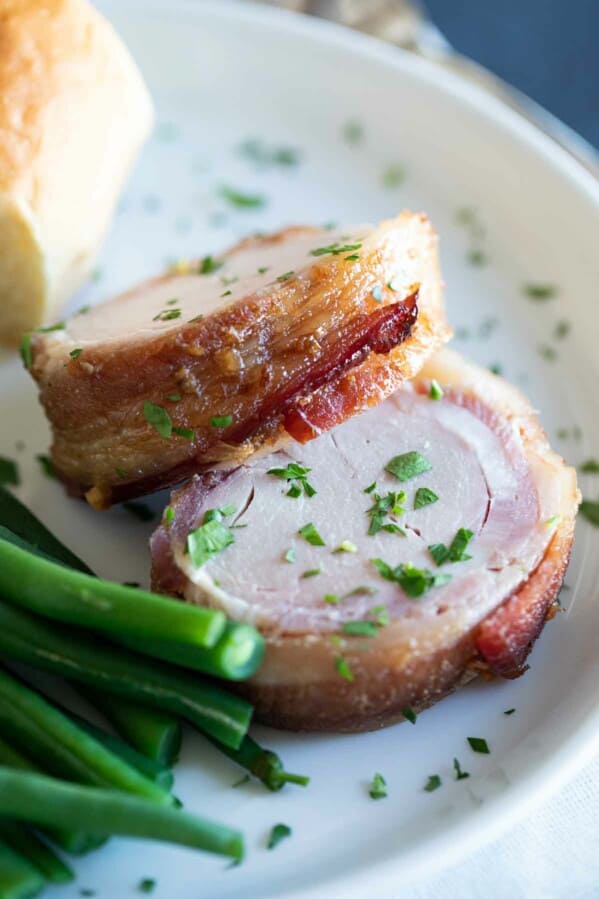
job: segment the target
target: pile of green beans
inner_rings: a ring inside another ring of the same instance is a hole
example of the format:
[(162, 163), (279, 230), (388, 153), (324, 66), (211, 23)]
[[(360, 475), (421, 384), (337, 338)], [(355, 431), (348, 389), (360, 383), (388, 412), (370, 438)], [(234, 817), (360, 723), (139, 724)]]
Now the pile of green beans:
[(252, 713), (250, 704), (193, 672), (229, 680), (243, 680), (259, 668), (265, 643), (254, 628), (226, 620), (222, 613), (181, 604), (157, 595), (97, 579), (87, 565), (60, 542), (17, 498), (0, 486), (0, 660), (15, 661), (65, 677), (113, 726), (120, 738), (51, 701), (7, 671), (0, 669), (0, 899), (26, 899), (37, 894), (46, 883), (67, 883), (74, 874), (49, 844), (77, 856), (100, 846), (110, 835), (119, 834), (166, 840), (241, 860), (244, 840), (236, 830), (183, 813), (170, 792), (174, 780), (170, 767), (176, 760), (181, 746), (181, 718), (200, 730), (215, 746), (273, 791), (289, 783), (306, 786), (308, 778), (285, 771), (279, 756), (256, 743), (247, 733)]

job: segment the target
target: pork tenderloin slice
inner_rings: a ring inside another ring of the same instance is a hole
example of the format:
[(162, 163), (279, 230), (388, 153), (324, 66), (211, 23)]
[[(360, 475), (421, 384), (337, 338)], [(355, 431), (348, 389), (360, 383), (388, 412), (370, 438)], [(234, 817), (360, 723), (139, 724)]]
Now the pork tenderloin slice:
[[(270, 236), (246, 240), (216, 260), (208, 259), (189, 273), (159, 277), (66, 322), (64, 329), (32, 335), (32, 372), (53, 431), (52, 457), (57, 473), (74, 494), (84, 494), (97, 508), (179, 482), (194, 472), (213, 466), (238, 464), (260, 449), (272, 449), (294, 436), (305, 441), (386, 396), (415, 371), (449, 335), (443, 311), (435, 235), (425, 216), (404, 213), (376, 227), (362, 225), (332, 231), (319, 228), (290, 228)], [(147, 401), (167, 412), (165, 438), (148, 420), (143, 408)]]
[[(240, 686), (256, 705), (257, 716), (264, 722), (291, 729), (361, 730), (384, 725), (401, 718), (404, 708), (423, 709), (485, 668), (509, 677), (522, 673), (528, 653), (553, 607), (568, 562), (579, 495), (574, 472), (551, 449), (533, 411), (521, 394), (504, 381), (445, 350), (435, 356), (412, 384), (405, 385), (382, 404), (304, 446), (295, 445), (235, 470), (196, 477), (173, 495), (169, 509), (151, 541), (154, 589), (222, 609), (232, 618), (259, 626), (267, 641), (265, 662), (250, 682)], [(202, 523), (208, 509), (236, 507), (225, 519), (235, 542), (196, 569), (186, 549), (187, 534)], [(371, 559), (381, 559), (393, 568), (403, 563), (449, 578), (416, 598), (381, 575)], [(364, 492), (375, 481), (378, 497), (404, 490), (404, 513), (384, 516), (381, 522), (400, 525), (406, 536), (384, 530), (368, 535), (376, 491)], [(289, 483), (268, 471), (296, 462), (311, 470), (306, 474), (317, 495), (288, 497)], [(390, 459), (416, 451), (431, 467), (403, 483), (384, 469)], [(438, 543), (449, 547), (461, 527), (473, 532), (463, 560), (436, 565), (429, 547)], [(297, 533), (310, 521), (326, 545), (313, 545)], [(427, 488), (439, 499), (414, 509), (420, 488)], [(436, 379), (446, 392), (441, 400), (429, 399), (430, 380)], [(345, 629), (363, 628), (368, 621), (376, 636), (350, 636)]]

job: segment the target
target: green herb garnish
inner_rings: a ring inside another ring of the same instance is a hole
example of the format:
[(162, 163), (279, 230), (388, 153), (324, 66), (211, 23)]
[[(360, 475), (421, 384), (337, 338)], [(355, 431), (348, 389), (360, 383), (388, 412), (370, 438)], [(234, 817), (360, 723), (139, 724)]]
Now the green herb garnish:
[(19, 350), (22, 360), (26, 369), (30, 369), (32, 364), (31, 334), (27, 333), (22, 336)]
[(390, 491), (382, 498), (377, 492), (373, 493), (374, 504), (366, 512), (370, 519), (370, 524), (368, 530), (368, 534), (372, 536), (376, 535), (379, 531), (383, 530), (390, 533), (398, 533), (405, 537), (405, 532), (402, 528), (392, 521), (388, 522), (386, 520), (387, 516), (399, 516), (403, 514), (405, 510), (402, 504), (406, 498), (405, 493), (401, 491), (396, 492)]
[(557, 294), (557, 289), (555, 285), (544, 283), (527, 283), (523, 285), (524, 294), (530, 299), (537, 301), (544, 301), (554, 298)]
[(353, 621), (345, 622), (342, 627), (343, 634), (354, 636), (373, 637), (377, 635), (377, 626), (375, 622), (366, 620), (362, 621)]
[(177, 319), (181, 316), (181, 311), (177, 309), (170, 309), (168, 310), (163, 310), (153, 317), (152, 321), (165, 321)]
[(65, 322), (61, 321), (49, 326), (41, 327), (35, 329), (36, 333), (48, 333), (60, 330), (64, 330), (66, 326)]
[(291, 828), (285, 824), (279, 823), (272, 828), (268, 839), (267, 846), (268, 849), (273, 849), (284, 839), (291, 836), (292, 832)]
[(284, 282), (288, 280), (292, 277), (293, 277), (295, 273), (293, 270), (282, 274), (278, 276), (276, 280), (280, 282)]
[(239, 152), (258, 167), (263, 168), (274, 166), (290, 167), (298, 164), (300, 160), (300, 153), (297, 149), (290, 147), (269, 148), (259, 140), (255, 139), (250, 139), (243, 142), (239, 147)]
[(419, 509), (430, 504), (437, 502), (439, 498), (430, 488), (422, 487), (417, 489), (414, 499), (414, 509)]
[(438, 382), (434, 379), (430, 382), (429, 394), (429, 398), (433, 400), (440, 400), (444, 396), (444, 392)]
[(417, 451), (411, 451), (392, 458), (385, 467), (385, 470), (403, 482), (411, 479), (431, 469), (432, 464)]
[(335, 658), (335, 669), (339, 675), (349, 682), (354, 682), (354, 676), (349, 665), (348, 661), (341, 655), (337, 655)]
[(340, 602), (342, 597), (336, 594), (324, 594), (323, 601), (327, 604), (334, 605), (338, 605)]
[(143, 408), (144, 415), (149, 424), (154, 427), (161, 437), (168, 439), (171, 435), (173, 426), (171, 417), (165, 408), (145, 400)]
[(173, 402), (179, 402), (181, 399), (181, 395), (177, 393), (178, 394), (170, 394), (165, 397), (168, 401)]
[(155, 879), (147, 878), (143, 878), (138, 885), (138, 891), (145, 894), (149, 894), (153, 892), (157, 884)]
[(504, 711), (504, 715), (509, 716), (515, 713), (516, 712), (516, 708), (511, 708), (509, 709)]
[(359, 249), (362, 247), (362, 243), (347, 244), (342, 244), (336, 242), (327, 246), (320, 247), (310, 251), (310, 255), (318, 257), (319, 256), (330, 254), (331, 255), (339, 255), (346, 252), (351, 252)]
[(308, 523), (298, 530), (298, 534), (304, 538), (309, 543), (314, 546), (326, 546), (325, 542), (312, 522)]
[(223, 267), (224, 263), (221, 261), (216, 260), (210, 255), (203, 257), (198, 268), (198, 274), (203, 275), (211, 274)]
[(382, 177), (382, 184), (384, 188), (390, 189), (395, 188), (401, 185), (405, 179), (405, 171), (400, 165), (392, 165), (385, 170)]
[(166, 526), (170, 526), (174, 520), (175, 516), (175, 511), (173, 507), (169, 506), (164, 509), (164, 519)]
[(586, 473), (595, 474), (599, 473), (599, 462), (595, 459), (588, 459), (579, 466), (580, 473)]
[(195, 434), (194, 430), (189, 428), (173, 427), (172, 429), (172, 433), (185, 439), (190, 440), (194, 438)]
[(20, 478), (18, 466), (15, 461), (5, 457), (0, 457), (0, 484), (6, 484), (14, 486), (18, 486), (20, 483)]
[(370, 559), (372, 563), (382, 577), (399, 585), (407, 595), (413, 598), (418, 598), (433, 587), (445, 585), (451, 580), (451, 575), (443, 575), (435, 574), (427, 569), (419, 569), (409, 563), (401, 564), (393, 568), (387, 563), (380, 559)]
[(84, 349), (80, 348), (76, 348), (69, 352), (69, 354), (70, 358), (75, 359), (76, 359), (80, 356)]
[(455, 777), (456, 781), (457, 781), (469, 778), (470, 774), (462, 770), (458, 759), (454, 757), (453, 761), (453, 765), (455, 773)]
[(314, 496), (317, 492), (313, 486), (308, 482), (307, 477), (311, 470), (292, 461), (284, 468), (272, 468), (267, 471), (268, 474), (288, 482), (296, 482), (291, 484), (287, 495), (295, 498), (299, 496), (302, 491), (310, 498)]
[(434, 544), (428, 546), (429, 552), (439, 567), (447, 561), (454, 562), (466, 561), (472, 557), (464, 552), (473, 537), (473, 532), (465, 528), (459, 528), (449, 547), (447, 547), (443, 544)]
[(234, 536), (231, 530), (216, 518), (211, 518), (189, 533), (187, 537), (187, 550), (194, 567), (199, 568), (234, 542)]
[(414, 725), (416, 722), (417, 718), (416, 714), (411, 707), (407, 707), (403, 709), (402, 713), (405, 719)]
[(428, 792), (432, 792), (439, 788), (442, 784), (440, 776), (435, 774), (429, 776), (427, 781), (424, 787), (424, 791)]
[(255, 194), (245, 193), (229, 186), (223, 186), (220, 192), (222, 197), (232, 206), (242, 209), (255, 209), (262, 208), (266, 203), (266, 198), (260, 194)]
[(490, 754), (490, 750), (488, 746), (487, 742), (484, 738), (474, 737), (468, 737), (467, 740), (470, 746), (475, 752), (483, 754)]
[(568, 336), (571, 330), (571, 322), (562, 319), (557, 322), (553, 331), (553, 335), (556, 340), (561, 340)]
[(343, 553), (357, 553), (357, 546), (352, 542), (348, 540), (343, 540), (340, 544), (333, 552), (334, 554)]
[(384, 777), (379, 773), (375, 773), (369, 788), (369, 794), (371, 798), (376, 800), (387, 797), (387, 786)]
[(228, 415), (224, 416), (215, 416), (211, 418), (211, 427), (223, 429), (229, 427), (232, 423), (233, 419), (232, 415)]
[(300, 577), (303, 579), (314, 577), (322, 573), (320, 568), (316, 568), (314, 569), (309, 569), (303, 572)]

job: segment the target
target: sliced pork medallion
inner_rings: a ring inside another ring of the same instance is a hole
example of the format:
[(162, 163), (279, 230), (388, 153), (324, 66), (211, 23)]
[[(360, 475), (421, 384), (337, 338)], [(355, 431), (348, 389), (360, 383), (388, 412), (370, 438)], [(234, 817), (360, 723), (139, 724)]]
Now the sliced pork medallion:
[(362, 226), (337, 229), (291, 228), (271, 236), (246, 240), (217, 260), (208, 256), (186, 273), (157, 278), (103, 305), (75, 316), (58, 329), (32, 335), (24, 350), (53, 430), (52, 458), (57, 473), (73, 493), (84, 494), (97, 507), (172, 484), (205, 467), (242, 462), (258, 449), (275, 446), (292, 436), (305, 441), (391, 393), (403, 378), (413, 376), (427, 356), (450, 336), (443, 313), (435, 234), (425, 217), (406, 213), (377, 227)]
[(421, 710), (485, 668), (512, 678), (522, 672), (528, 652), (553, 606), (568, 560), (578, 499), (575, 474), (550, 448), (533, 412), (520, 394), (500, 379), (445, 350), (433, 359), (414, 383), (403, 387), (382, 404), (303, 447), (296, 444), (248, 466), (196, 478), (175, 494), (152, 541), (154, 588), (223, 609), (233, 618), (258, 625), (268, 641), (264, 665), (249, 684), (242, 685), (256, 704), (257, 717), (268, 723), (294, 729), (365, 729), (393, 722), (408, 709)]

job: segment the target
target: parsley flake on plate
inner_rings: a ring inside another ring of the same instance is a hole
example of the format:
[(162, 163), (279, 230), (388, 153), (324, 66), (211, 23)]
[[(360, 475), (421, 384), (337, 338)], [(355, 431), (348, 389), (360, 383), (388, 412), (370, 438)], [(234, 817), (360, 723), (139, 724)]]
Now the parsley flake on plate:
[(310, 498), (314, 496), (317, 492), (313, 486), (308, 481), (307, 476), (312, 469), (304, 467), (297, 463), (293, 462), (287, 465), (286, 468), (272, 468), (266, 471), (268, 474), (291, 483), (287, 495), (296, 498), (300, 495), (302, 491)]
[(325, 542), (312, 522), (309, 522), (298, 530), (298, 534), (302, 537), (309, 543), (314, 546), (326, 546)]
[(416, 713), (409, 707), (404, 708), (402, 713), (405, 719), (414, 725), (416, 723), (417, 717)]
[(434, 774), (429, 776), (427, 781), (423, 789), (427, 792), (432, 792), (438, 789), (442, 784), (441, 778), (438, 774)]
[(555, 285), (548, 283), (534, 283), (530, 282), (523, 285), (523, 291), (528, 298), (535, 301), (544, 301), (552, 299), (557, 295), (557, 289)]
[(168, 439), (171, 435), (173, 427), (172, 420), (166, 409), (149, 401), (145, 401), (143, 408), (144, 416), (150, 425), (152, 425), (161, 437)]
[(595, 526), (599, 526), (599, 501), (583, 500), (579, 507), (580, 514), (588, 521)]
[(260, 194), (245, 193), (232, 187), (224, 185), (221, 189), (220, 193), (223, 199), (233, 206), (240, 209), (258, 209), (266, 206), (266, 198)]
[(455, 773), (455, 777), (456, 781), (466, 779), (470, 777), (469, 773), (462, 770), (458, 759), (454, 757), (453, 761), (453, 765)]
[(382, 186), (387, 189), (391, 189), (396, 188), (404, 182), (406, 176), (404, 168), (399, 165), (391, 165), (383, 172), (382, 179)]
[(151, 878), (143, 878), (138, 885), (138, 891), (145, 894), (149, 894), (153, 892), (157, 884), (156, 880)]
[(431, 463), (417, 451), (411, 451), (392, 458), (385, 467), (385, 470), (394, 476), (400, 481), (404, 482), (432, 469)]
[(371, 798), (376, 800), (387, 797), (387, 787), (385, 779), (379, 772), (375, 773), (369, 788), (369, 794)]
[(505, 710), (503, 714), (507, 716), (510, 716), (516, 712), (516, 708), (511, 708), (507, 710)]
[(490, 754), (490, 750), (487, 742), (484, 738), (476, 737), (467, 737), (467, 740), (471, 748), (476, 752), (482, 754)]
[(434, 503), (438, 501), (439, 497), (430, 488), (422, 487), (417, 489), (414, 499), (414, 508), (415, 510)]
[(595, 474), (599, 473), (599, 461), (595, 459), (588, 459), (579, 466), (578, 465), (580, 473)]
[(282, 840), (291, 836), (292, 830), (288, 825), (281, 823), (274, 825), (271, 830), (268, 838), (267, 847), (269, 849), (275, 848)]

